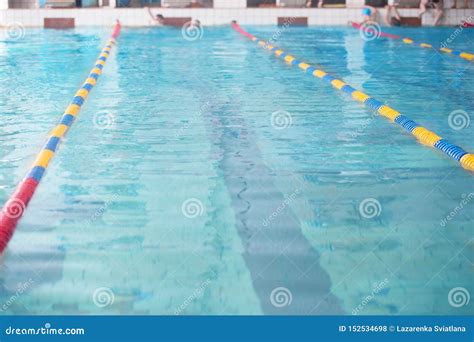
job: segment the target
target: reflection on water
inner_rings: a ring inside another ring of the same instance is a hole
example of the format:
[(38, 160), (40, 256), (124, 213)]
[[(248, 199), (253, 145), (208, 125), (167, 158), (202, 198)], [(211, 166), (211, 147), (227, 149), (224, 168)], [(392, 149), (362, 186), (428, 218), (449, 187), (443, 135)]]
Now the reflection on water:
[[(167, 29), (125, 30), (99, 81), (42, 182), (3, 259), (0, 271), (2, 313), (17, 314), (412, 314), (472, 314), (472, 306), (453, 307), (447, 298), (451, 288), (462, 287), (473, 294), (471, 268), (473, 256), (472, 231), (472, 176), (436, 151), (423, 147), (403, 131), (323, 83), (279, 61), (227, 28), (208, 28), (201, 41), (186, 42), (178, 31)], [(473, 72), (464, 62), (383, 41), (361, 42), (358, 32), (344, 29), (291, 29), (283, 33), (278, 44), (305, 60), (331, 72), (472, 152), (472, 125), (458, 132), (448, 128), (447, 114), (456, 108), (471, 111), (474, 90), (468, 86)], [(2, 111), (0, 123), (0, 198), (3, 203), (32, 161), (45, 136), (87, 74), (107, 31), (77, 30), (72, 34), (37, 30), (27, 35), (28, 40), (0, 49), (0, 69), (9, 82), (0, 82)], [(464, 97), (454, 96), (445, 86), (464, 68), (458, 80)], [(259, 37), (271, 37), (274, 28), (252, 28)], [(441, 39), (447, 32), (439, 28), (430, 32), (430, 40)], [(426, 41), (427, 29), (407, 33)], [(466, 51), (464, 38), (455, 42)]]

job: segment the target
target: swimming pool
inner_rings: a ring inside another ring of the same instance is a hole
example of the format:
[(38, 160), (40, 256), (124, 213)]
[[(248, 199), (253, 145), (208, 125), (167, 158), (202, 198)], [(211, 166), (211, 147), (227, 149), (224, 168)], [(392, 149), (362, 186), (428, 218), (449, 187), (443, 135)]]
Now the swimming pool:
[[(474, 185), (472, 175), (438, 151), (420, 145), (409, 134), (324, 83), (280, 61), (226, 27), (205, 29), (201, 40), (185, 41), (178, 29), (125, 29), (101, 76), (17, 228), (0, 269), (2, 313), (19, 314), (472, 314), (472, 304), (458, 307), (449, 295), (458, 287), (472, 294), (472, 228)], [(385, 102), (431, 130), (472, 152), (473, 125), (450, 125), (450, 112), (463, 111), (472, 116), (474, 65), (461, 59), (381, 39), (365, 43), (356, 30), (345, 28), (287, 28), (275, 44)], [(46, 132), (53, 126), (90, 69), (109, 32), (105, 29), (79, 29), (67, 32), (32, 30), (20, 41), (0, 41), (0, 105), (2, 109), (0, 124), (0, 202), (5, 202), (43, 144)], [(419, 41), (436, 44), (450, 37), (451, 28), (392, 30)], [(474, 32), (466, 30), (451, 44), (459, 50), (473, 51)], [(268, 40), (276, 33), (276, 27), (252, 27), (248, 30)]]

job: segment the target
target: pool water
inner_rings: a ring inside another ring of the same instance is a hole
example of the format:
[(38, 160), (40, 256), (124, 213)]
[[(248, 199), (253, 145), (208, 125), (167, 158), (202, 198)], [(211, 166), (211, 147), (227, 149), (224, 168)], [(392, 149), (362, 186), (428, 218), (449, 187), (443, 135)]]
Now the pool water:
[[(205, 28), (201, 40), (185, 41), (179, 29), (124, 29), (117, 48), (111, 55), (98, 82), (48, 170), (5, 253), (0, 268), (0, 301), (3, 314), (446, 314), (473, 314), (473, 306), (453, 303), (452, 288), (474, 294), (472, 267), (474, 260), (473, 228), (474, 188), (473, 175), (439, 151), (420, 145), (411, 135), (325, 83), (283, 63), (228, 27)], [(451, 128), (448, 117), (455, 110), (465, 111), (470, 119), (474, 114), (474, 65), (460, 58), (383, 39), (365, 42), (356, 30), (345, 28), (282, 28), (276, 45), (364, 91), (471, 153), (474, 149), (474, 124)], [(110, 30), (94, 28), (69, 31), (30, 30), (18, 41), (0, 38), (0, 203), (5, 202), (34, 159), (48, 133), (86, 77)], [(390, 32), (437, 45), (449, 38), (454, 28), (394, 29)], [(474, 30), (464, 30), (449, 46), (458, 50), (474, 52)], [(278, 29), (274, 27), (245, 27), (259, 38), (270, 39)]]

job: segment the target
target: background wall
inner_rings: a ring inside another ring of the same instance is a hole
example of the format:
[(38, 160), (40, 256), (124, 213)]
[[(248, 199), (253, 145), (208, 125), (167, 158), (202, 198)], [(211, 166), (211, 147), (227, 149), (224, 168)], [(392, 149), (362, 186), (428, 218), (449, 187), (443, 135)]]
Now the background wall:
[[(278, 17), (308, 17), (308, 25), (347, 25), (349, 21), (360, 21), (362, 17), (360, 9), (351, 8), (325, 9), (284, 8), (212, 9), (182, 9), (161, 8), (153, 9), (154, 13), (160, 13), (167, 17), (190, 17), (200, 20), (203, 25), (225, 25), (235, 20), (244, 25), (276, 25)], [(114, 8), (106, 7), (102, 8), (62, 9), (16, 9), (2, 10), (0, 5), (0, 25), (5, 26), (12, 22), (21, 22), (25, 27), (32, 26), (43, 26), (44, 17), (75, 18), (76, 26), (85, 26), (100, 25), (111, 26), (117, 18), (121, 20), (124, 26), (147, 26), (153, 24), (145, 8)], [(474, 9), (446, 9), (443, 24), (452, 26), (459, 25), (461, 21), (474, 16)], [(417, 9), (400, 9), (401, 15), (405, 17), (415, 17), (419, 14)], [(431, 25), (434, 18), (433, 11), (429, 11), (423, 18), (423, 25)], [(385, 10), (381, 9), (378, 16), (378, 20), (381, 24)]]

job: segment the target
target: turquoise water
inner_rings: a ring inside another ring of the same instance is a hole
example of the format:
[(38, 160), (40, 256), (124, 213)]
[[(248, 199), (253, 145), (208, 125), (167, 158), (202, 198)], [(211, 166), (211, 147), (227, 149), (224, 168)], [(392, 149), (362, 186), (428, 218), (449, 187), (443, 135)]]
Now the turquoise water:
[[(421, 145), (407, 133), (316, 78), (304, 75), (298, 68), (288, 66), (228, 28), (205, 28), (202, 39), (192, 42), (184, 40), (179, 29), (125, 29), (100, 78), (39, 187), (1, 261), (0, 276), (2, 314), (473, 314), (472, 303), (458, 307), (448, 300), (451, 289), (461, 287), (472, 295), (474, 177), (445, 155)], [(386, 40), (364, 42), (357, 31), (347, 28), (290, 28), (282, 31), (277, 45), (388, 104), (429, 129), (469, 151), (474, 151), (474, 123), (456, 131), (447, 123), (451, 111), (463, 110), (474, 120), (474, 64), (455, 57)], [(109, 32), (105, 29), (79, 29), (66, 32), (31, 30), (19, 41), (0, 38), (0, 203), (4, 203), (31, 164), (49, 132), (88, 73)], [(436, 45), (448, 38), (453, 28), (392, 31)], [(464, 30), (450, 46), (459, 50), (474, 51), (474, 30)], [(258, 37), (270, 39), (277, 29), (273, 27), (249, 27)]]

